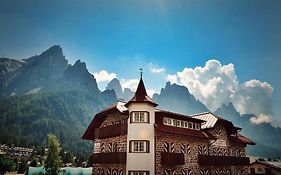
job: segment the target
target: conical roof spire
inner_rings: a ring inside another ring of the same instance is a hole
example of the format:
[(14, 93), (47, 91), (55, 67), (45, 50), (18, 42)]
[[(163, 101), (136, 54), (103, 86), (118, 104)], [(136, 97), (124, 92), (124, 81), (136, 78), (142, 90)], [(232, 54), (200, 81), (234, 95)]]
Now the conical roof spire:
[(157, 106), (158, 106), (147, 94), (143, 81), (142, 76), (142, 71), (140, 68), (141, 71), (141, 75), (139, 83), (136, 91), (134, 96), (130, 101), (125, 104), (126, 107), (131, 103), (135, 102), (140, 103), (142, 102), (149, 103), (156, 107)]

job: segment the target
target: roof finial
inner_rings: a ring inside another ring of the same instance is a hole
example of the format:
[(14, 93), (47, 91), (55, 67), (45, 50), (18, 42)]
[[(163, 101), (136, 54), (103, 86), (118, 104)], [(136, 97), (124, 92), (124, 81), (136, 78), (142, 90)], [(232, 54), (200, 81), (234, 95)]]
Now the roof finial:
[(140, 70), (140, 76), (142, 80), (143, 70), (142, 68), (138, 69)]

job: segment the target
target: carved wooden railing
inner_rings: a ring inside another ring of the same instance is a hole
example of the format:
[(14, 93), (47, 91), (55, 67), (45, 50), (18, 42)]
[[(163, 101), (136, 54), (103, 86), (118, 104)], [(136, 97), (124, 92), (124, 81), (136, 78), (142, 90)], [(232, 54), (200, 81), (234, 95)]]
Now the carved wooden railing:
[(126, 152), (109, 152), (107, 153), (94, 153), (93, 158), (93, 163), (96, 164), (126, 164)]
[(161, 152), (161, 164), (164, 165), (184, 165), (184, 155), (183, 153), (179, 153), (165, 152)]
[(118, 124), (111, 125), (104, 127), (95, 129), (95, 138), (98, 139), (114, 137), (118, 136), (127, 135), (127, 124), (125, 123), (120, 123)]
[(199, 165), (212, 166), (234, 166), (241, 165), (248, 166), (250, 164), (250, 160), (249, 157), (244, 157), (226, 156), (222, 156), (204, 155), (198, 155), (198, 161)]

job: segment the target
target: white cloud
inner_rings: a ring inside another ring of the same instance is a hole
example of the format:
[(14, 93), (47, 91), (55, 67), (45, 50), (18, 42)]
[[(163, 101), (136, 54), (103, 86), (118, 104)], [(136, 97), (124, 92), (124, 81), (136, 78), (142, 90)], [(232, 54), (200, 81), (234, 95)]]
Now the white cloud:
[(243, 114), (247, 113), (254, 114), (259, 117), (251, 118), (251, 122), (259, 123), (263, 122), (267, 122), (271, 120), (272, 100), (272, 95), (273, 89), (271, 85), (266, 82), (262, 82), (258, 80), (250, 80), (241, 84), (239, 84), (236, 73), (235, 74), (235, 69), (233, 64), (222, 65), (219, 61), (213, 59), (207, 61), (204, 67), (186, 68), (179, 72), (173, 75), (167, 75), (166, 79), (172, 83), (177, 83), (186, 86), (192, 94), (204, 104), (212, 111), (214, 111), (224, 103), (232, 102), (235, 107), (237, 111)]
[(131, 79), (127, 80), (125, 79), (121, 79), (121, 85), (123, 89), (128, 88), (132, 90), (132, 91), (136, 91), (139, 81), (138, 79)]
[(109, 73), (105, 70), (101, 70), (100, 72), (97, 72), (93, 74), (95, 78), (98, 83), (101, 82), (108, 82), (117, 77), (115, 73)]
[(211, 110), (214, 111), (225, 102), (229, 102), (231, 100), (230, 97), (236, 89), (238, 83), (233, 64), (224, 65), (222, 66), (220, 62), (216, 60), (210, 60), (206, 62), (205, 67), (186, 68), (181, 72), (179, 72), (175, 75), (170, 75), (166, 77), (173, 81), (176, 79), (175, 76), (179, 79), (179, 84), (186, 86), (192, 94), (204, 104)]
[(152, 89), (148, 89), (147, 91), (148, 97), (149, 95), (152, 99), (153, 95), (157, 92)]
[(250, 122), (257, 125), (259, 124), (266, 123), (270, 123), (271, 121), (271, 117), (268, 115), (262, 113), (262, 114), (259, 115), (254, 117), (250, 118)]
[(162, 68), (155, 65), (151, 63), (150, 62), (149, 67), (150, 71), (153, 73), (159, 74), (160, 73), (164, 73), (166, 71), (165, 68)]
[(166, 78), (166, 80), (170, 82), (171, 84), (178, 83), (178, 79), (177, 75), (172, 75), (168, 74)]
[(165, 69), (163, 68), (151, 68), (151, 70), (150, 68), (151, 72), (156, 73), (161, 73), (165, 72)]
[(272, 105), (272, 95), (273, 89), (271, 85), (266, 82), (262, 82), (258, 80), (251, 80), (239, 85), (239, 86), (237, 91), (233, 94), (232, 99), (234, 105), (237, 110), (242, 114), (248, 113), (252, 113), (258, 115), (263, 114), (261, 113), (269, 114), (271, 113)]

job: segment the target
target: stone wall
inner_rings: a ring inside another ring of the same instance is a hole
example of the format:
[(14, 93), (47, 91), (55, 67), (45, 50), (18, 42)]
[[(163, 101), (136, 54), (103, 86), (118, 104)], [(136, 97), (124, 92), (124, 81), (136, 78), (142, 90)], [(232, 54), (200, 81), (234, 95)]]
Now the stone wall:
[[(218, 139), (221, 140), (225, 140), (226, 146), (222, 146), (211, 144), (210, 143), (209, 150), (209, 155), (222, 156), (226, 156), (245, 157), (246, 155), (245, 148), (245, 144), (241, 143), (236, 143), (230, 140), (229, 139), (228, 137), (226, 128), (221, 124), (223, 123), (217, 123), (212, 129), (208, 131), (210, 133)], [(212, 167), (212, 169), (211, 173), (214, 174), (223, 174), (221, 175), (227, 174), (240, 175), (244, 175), (248, 174), (248, 166), (233, 166), (229, 167)]]
[[(156, 174), (166, 175), (170, 174), (177, 175), (244, 175), (248, 174), (247, 170), (248, 166), (200, 166), (198, 163), (198, 154), (204, 155), (227, 156), (234, 156), (241, 157), (245, 156), (245, 145), (243, 144), (235, 143), (229, 140), (227, 134), (226, 130), (223, 125), (219, 125), (208, 131), (212, 134), (219, 139), (226, 141), (226, 146), (217, 146), (211, 145), (212, 141), (205, 139), (201, 139), (193, 137), (184, 136), (161, 132), (159, 131), (156, 132), (156, 155), (155, 159), (156, 165)], [(161, 152), (167, 152), (184, 153), (185, 163), (184, 165), (170, 166), (165, 165), (161, 165)]]
[[(155, 160), (156, 164), (156, 174), (171, 174), (175, 175), (190, 174), (195, 175), (199, 174), (199, 170), (198, 159), (199, 150), (206, 148), (208, 144), (208, 140), (204, 139), (199, 139), (194, 137), (190, 137), (172, 134), (160, 132), (161, 131), (157, 131), (156, 134), (156, 146), (155, 144), (156, 154)], [(165, 151), (179, 153), (184, 153), (185, 161), (185, 165), (170, 166), (166, 165), (161, 165), (161, 152), (167, 152)], [(166, 150), (168, 146), (169, 150)]]

